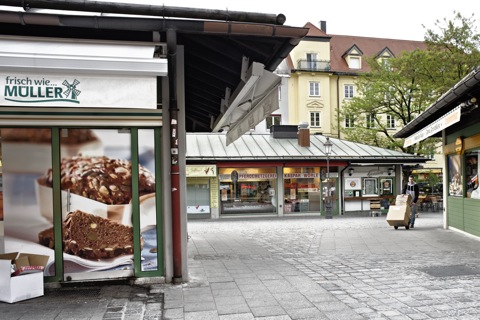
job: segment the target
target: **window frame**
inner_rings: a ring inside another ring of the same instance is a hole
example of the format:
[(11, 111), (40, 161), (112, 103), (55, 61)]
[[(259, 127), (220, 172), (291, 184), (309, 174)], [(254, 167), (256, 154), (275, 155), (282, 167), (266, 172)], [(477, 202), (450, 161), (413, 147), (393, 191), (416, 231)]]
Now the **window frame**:
[(350, 115), (346, 115), (344, 121), (344, 127), (347, 128), (354, 128), (355, 126), (355, 121), (354, 116)]
[(352, 84), (344, 84), (344, 98), (347, 99), (352, 99), (354, 96), (354, 85)]
[(366, 115), (366, 128), (371, 129), (372, 129), (376, 128), (375, 121), (375, 115), (371, 113)]
[(387, 129), (396, 129), (396, 121), (394, 116), (390, 115), (386, 115), (387, 127), (386, 125)]
[[(310, 123), (310, 127), (321, 128), (321, 112), (319, 111), (310, 111), (309, 114), (310, 118), (309, 123)], [(313, 114), (315, 118), (314, 121), (315, 123), (312, 122), (312, 116)]]
[[(376, 178), (363, 178), (362, 185), (362, 196), (378, 196), (378, 179)], [(369, 187), (373, 186), (373, 193), (368, 193), (367, 191), (370, 191), (371, 188)]]
[(350, 56), (349, 59), (348, 65), (350, 69), (361, 69), (361, 57), (359, 56)]
[(316, 81), (309, 81), (309, 96), (312, 97), (320, 97), (320, 82)]
[[(281, 123), (281, 114), (271, 114), (265, 118), (266, 128), (267, 131), (270, 131), (272, 125), (280, 125)], [(270, 127), (268, 124), (269, 120), (268, 120), (269, 118), (274, 119), (279, 119), (278, 123), (275, 122), (277, 121), (273, 121), (270, 125)]]

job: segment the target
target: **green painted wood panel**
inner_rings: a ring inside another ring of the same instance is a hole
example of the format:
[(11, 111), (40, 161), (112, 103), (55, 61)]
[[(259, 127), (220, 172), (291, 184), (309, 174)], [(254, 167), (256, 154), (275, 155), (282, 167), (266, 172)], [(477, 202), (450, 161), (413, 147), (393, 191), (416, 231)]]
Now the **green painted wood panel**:
[(448, 221), (447, 219), (448, 226), (449, 226), (462, 230), (464, 230), (464, 203), (463, 198), (455, 197), (449, 197), (448, 199), (447, 214)]

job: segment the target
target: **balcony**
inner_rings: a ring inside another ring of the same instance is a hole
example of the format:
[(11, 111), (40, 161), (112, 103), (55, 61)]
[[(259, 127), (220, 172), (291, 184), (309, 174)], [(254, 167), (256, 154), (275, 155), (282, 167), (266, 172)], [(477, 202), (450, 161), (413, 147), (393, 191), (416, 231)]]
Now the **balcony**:
[(297, 63), (297, 71), (330, 71), (330, 61), (328, 60), (298, 60)]

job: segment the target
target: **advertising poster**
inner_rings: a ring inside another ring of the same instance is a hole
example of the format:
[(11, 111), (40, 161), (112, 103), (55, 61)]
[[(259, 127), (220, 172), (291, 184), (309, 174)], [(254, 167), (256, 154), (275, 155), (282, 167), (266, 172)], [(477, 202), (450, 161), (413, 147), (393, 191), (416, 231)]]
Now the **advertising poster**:
[[(61, 187), (61, 200), (63, 239), (64, 274), (95, 272), (105, 272), (119, 270), (133, 270), (132, 186), (131, 138), (129, 129), (66, 129), (60, 129)], [(3, 158), (4, 227), (6, 252), (24, 252), (48, 255), (50, 258), (44, 272), (47, 277), (55, 274), (53, 220), (52, 163), (51, 130), (47, 129), (10, 128), (1, 130)], [(140, 221), (142, 256), (142, 271), (157, 270), (155, 180), (153, 129), (141, 129), (139, 133), (139, 169)]]

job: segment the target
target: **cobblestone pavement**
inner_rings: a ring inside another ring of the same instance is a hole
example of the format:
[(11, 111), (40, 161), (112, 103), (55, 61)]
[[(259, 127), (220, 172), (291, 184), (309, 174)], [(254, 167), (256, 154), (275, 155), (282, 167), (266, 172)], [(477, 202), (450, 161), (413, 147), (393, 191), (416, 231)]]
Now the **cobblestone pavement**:
[(188, 260), (190, 281), (183, 284), (160, 284), (143, 287), (124, 285), (95, 285), (91, 287), (65, 288), (58, 290), (47, 290), (45, 296), (13, 304), (0, 303), (0, 319), (117, 319), (122, 320), (145, 319), (228, 320), (260, 319), (269, 320), (308, 319), (443, 319), (480, 319), (480, 242), (477, 238), (442, 228), (442, 213), (420, 213), (414, 229), (395, 229), (386, 223), (385, 217), (336, 217), (329, 219), (317, 217), (252, 218), (188, 221)]
[(386, 223), (385, 217), (335, 217), (330, 220), (317, 217), (280, 218), (201, 220), (189, 222), (189, 263), (191, 282), (182, 285), (163, 287), (165, 294), (164, 319), (219, 319), (223, 320), (244, 319), (421, 319), (480, 319), (480, 240), (464, 234), (442, 228), (442, 213), (421, 213), (413, 230), (395, 229)]
[(132, 320), (143, 319), (147, 320), (162, 319), (163, 294), (146, 287), (136, 286), (131, 286), (127, 284), (116, 284), (108, 285), (100, 283), (83, 286), (72, 286), (55, 289), (45, 289), (45, 296), (10, 304), (0, 302), (0, 319), (12, 320), (16, 319), (27, 320), (50, 320), (54, 319), (63, 320)]

